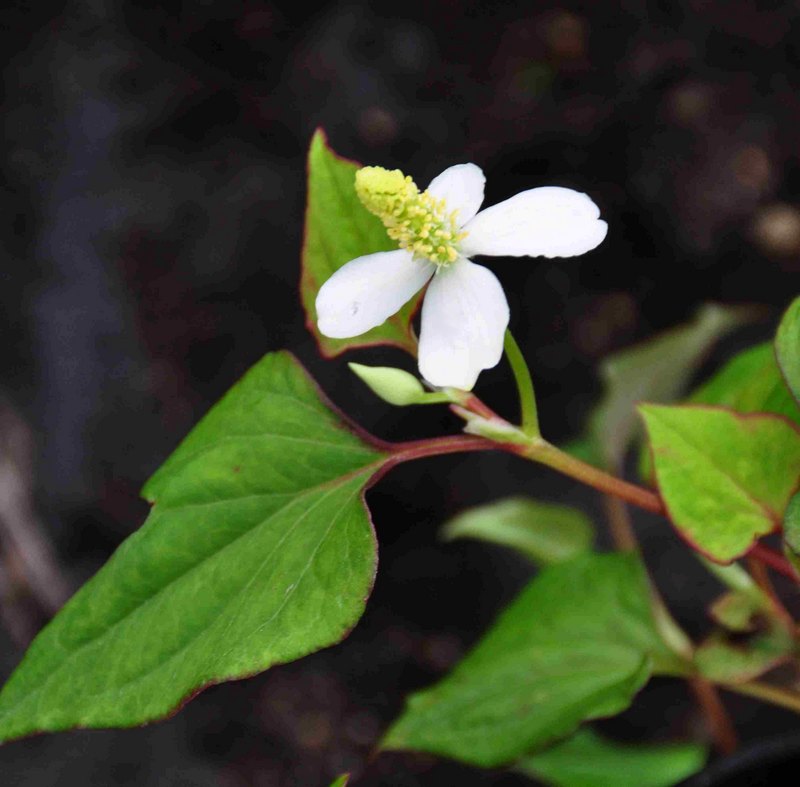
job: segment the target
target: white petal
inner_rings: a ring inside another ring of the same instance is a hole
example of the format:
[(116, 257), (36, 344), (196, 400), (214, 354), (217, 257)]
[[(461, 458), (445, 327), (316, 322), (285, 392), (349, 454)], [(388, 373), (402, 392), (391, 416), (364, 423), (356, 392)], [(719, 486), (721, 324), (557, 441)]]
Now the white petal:
[(468, 163), (450, 167), (432, 180), (427, 190), (436, 198), (445, 200), (448, 213), (458, 209), (457, 221), (461, 227), (476, 215), (483, 201), (485, 177), (481, 169), (476, 164)]
[(347, 338), (360, 335), (384, 322), (395, 313), (428, 281), (436, 268), (431, 262), (415, 260), (405, 249), (388, 252), (381, 252), (356, 258), (340, 268), (324, 283), (317, 294), (316, 305), (318, 327), (321, 333), (332, 338)]
[(509, 308), (500, 283), (491, 271), (466, 259), (460, 259), (450, 267), (440, 269), (430, 284), (423, 303), (419, 351), (419, 366), (422, 376), (432, 384), (470, 390), (474, 385), (481, 370), (495, 366), (502, 356), (504, 335), (509, 319)]
[(599, 209), (586, 194), (562, 187), (541, 187), (522, 192), (507, 200), (482, 211), (463, 228), (468, 234), (462, 243), (463, 252), (468, 256), (484, 254), (489, 255), (566, 257), (582, 254), (598, 246), (607, 234), (607, 223), (599, 219)]

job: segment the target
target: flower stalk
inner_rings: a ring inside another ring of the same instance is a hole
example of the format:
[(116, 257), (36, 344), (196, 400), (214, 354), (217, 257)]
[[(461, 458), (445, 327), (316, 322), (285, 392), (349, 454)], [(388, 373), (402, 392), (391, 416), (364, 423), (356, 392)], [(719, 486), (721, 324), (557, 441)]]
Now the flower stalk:
[(530, 437), (540, 437), (540, 430), (535, 392), (529, 368), (517, 343), (510, 331), (506, 330), (504, 340), (504, 350), (514, 376), (519, 396), (521, 413), (521, 427), (523, 432)]

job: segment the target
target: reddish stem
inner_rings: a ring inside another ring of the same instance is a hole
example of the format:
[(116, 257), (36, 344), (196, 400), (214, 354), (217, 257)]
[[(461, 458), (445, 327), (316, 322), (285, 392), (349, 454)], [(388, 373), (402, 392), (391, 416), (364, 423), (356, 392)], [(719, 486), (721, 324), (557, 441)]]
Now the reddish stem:
[(612, 539), (617, 548), (622, 551), (639, 552), (639, 546), (629, 512), (624, 500), (607, 493), (602, 496), (603, 502), (610, 528)]
[[(659, 495), (647, 489), (619, 479), (553, 447), (544, 441), (539, 441), (531, 446), (497, 443), (481, 437), (456, 435), (395, 444), (390, 457), (382, 466), (374, 481), (393, 467), (404, 462), (432, 456), (474, 451), (493, 450), (504, 450), (544, 464), (595, 488), (649, 511), (665, 515), (666, 509)], [(749, 551), (748, 555), (798, 583), (800, 577), (788, 560), (767, 545), (756, 542)], [(484, 417), (499, 417), (471, 393), (467, 405), (475, 412), (488, 413)]]
[(788, 560), (770, 547), (764, 544), (756, 542), (749, 551), (748, 555), (760, 561), (774, 570), (790, 578), (796, 583), (800, 580), (796, 571)]
[(795, 622), (777, 594), (771, 581), (766, 563), (754, 556), (751, 552), (747, 557), (748, 568), (753, 579), (769, 601), (776, 618), (790, 634), (794, 635)]
[(715, 686), (705, 678), (700, 676), (693, 676), (688, 682), (700, 706), (709, 725), (709, 729), (717, 749), (721, 754), (731, 754), (736, 750), (738, 743), (736, 731)]
[(484, 418), (491, 420), (504, 420), (494, 411), (474, 394), (469, 392), (461, 405), (466, 409)]
[(495, 450), (500, 447), (495, 443), (484, 438), (475, 436), (463, 436), (457, 435), (391, 444), (391, 454), (381, 465), (371, 480), (370, 486), (374, 484), (390, 470), (398, 465), (408, 461), (434, 456), (474, 451)]

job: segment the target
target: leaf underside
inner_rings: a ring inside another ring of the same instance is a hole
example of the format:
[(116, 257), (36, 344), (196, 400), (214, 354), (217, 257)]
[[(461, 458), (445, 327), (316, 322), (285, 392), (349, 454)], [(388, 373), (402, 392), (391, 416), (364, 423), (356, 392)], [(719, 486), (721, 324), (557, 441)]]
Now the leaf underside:
[(591, 522), (585, 514), (571, 507), (552, 503), (547, 503), (523, 497), (511, 497), (468, 509), (450, 520), (441, 531), (446, 539), (473, 538), (513, 548), (534, 562), (545, 564), (561, 562), (591, 550), (594, 534)]
[(308, 156), (308, 187), (300, 289), (308, 328), (314, 336), (323, 355), (333, 357), (349, 349), (382, 344), (395, 345), (416, 356), (417, 343), (411, 323), (422, 293), (412, 299), (396, 314), (382, 324), (359, 336), (345, 339), (332, 339), (321, 334), (318, 329), (315, 302), (319, 289), (334, 272), (355, 258), (376, 252), (396, 250), (397, 246), (389, 239), (381, 221), (365, 209), (357, 197), (354, 185), (355, 174), (361, 165), (338, 156), (329, 146), (323, 130), (317, 130), (312, 139)]
[(149, 517), (39, 635), (0, 695), (0, 740), (75, 727), (131, 726), (162, 718), (206, 685), (253, 674), (340, 641), (361, 615), (373, 583), (377, 557), (375, 538), (361, 493), (386, 456), (354, 434), (330, 410), (305, 372), (288, 353), (267, 354), (204, 418), (144, 488), (147, 498), (155, 502)]

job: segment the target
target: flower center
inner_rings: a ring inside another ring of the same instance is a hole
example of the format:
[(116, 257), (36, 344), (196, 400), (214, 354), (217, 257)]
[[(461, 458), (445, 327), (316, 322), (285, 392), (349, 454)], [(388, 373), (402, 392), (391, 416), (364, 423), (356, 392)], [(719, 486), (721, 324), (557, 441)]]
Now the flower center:
[(440, 266), (447, 266), (459, 257), (459, 243), (467, 234), (460, 230), (457, 220), (457, 210), (447, 213), (445, 199), (436, 199), (427, 191), (420, 192), (410, 176), (406, 176), (399, 170), (389, 170), (379, 167), (364, 167), (356, 173), (355, 186), (358, 197), (369, 211), (380, 218), (387, 230), (387, 234), (403, 248)]

